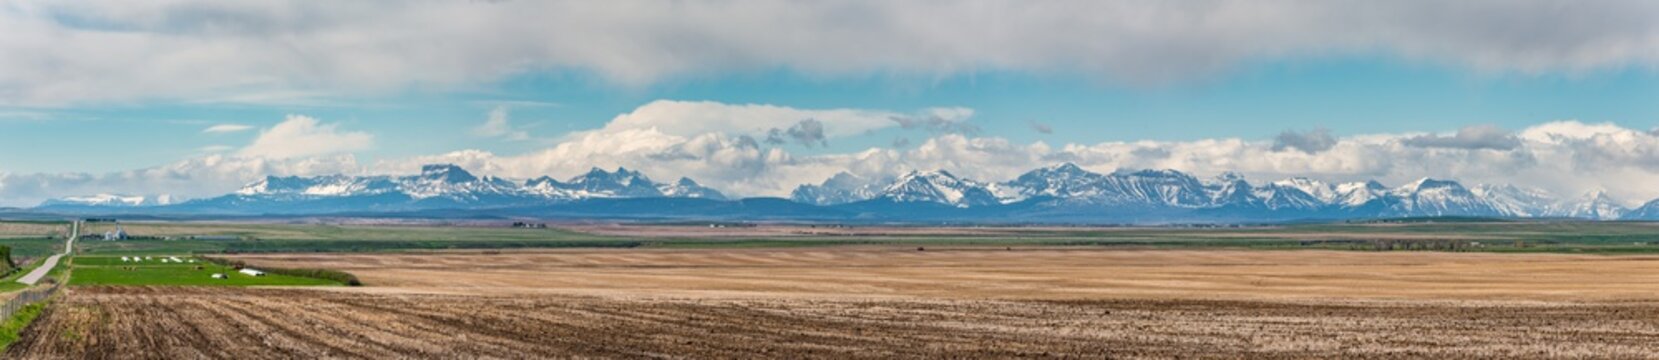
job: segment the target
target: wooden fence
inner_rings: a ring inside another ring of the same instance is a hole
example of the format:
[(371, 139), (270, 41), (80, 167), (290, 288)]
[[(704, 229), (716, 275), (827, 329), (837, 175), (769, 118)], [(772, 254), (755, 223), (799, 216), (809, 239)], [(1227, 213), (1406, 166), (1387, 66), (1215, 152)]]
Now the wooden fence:
[(11, 318), (17, 311), (27, 306), (47, 299), (58, 291), (61, 285), (53, 281), (49, 285), (27, 289), (22, 291), (15, 297), (6, 301), (4, 305), (0, 305), (0, 321), (4, 321)]

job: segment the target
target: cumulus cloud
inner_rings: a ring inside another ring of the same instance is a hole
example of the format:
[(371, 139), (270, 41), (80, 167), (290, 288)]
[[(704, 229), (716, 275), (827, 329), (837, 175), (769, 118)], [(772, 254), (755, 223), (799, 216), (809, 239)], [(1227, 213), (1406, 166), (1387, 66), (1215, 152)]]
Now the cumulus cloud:
[(1492, 125), (1477, 125), (1460, 129), (1454, 134), (1450, 136), (1435, 135), (1431, 134), (1410, 137), (1402, 140), (1404, 144), (1411, 146), (1433, 148), (1510, 150), (1520, 145), (1520, 141), (1510, 132)]
[(521, 141), (530, 139), (527, 131), (515, 129), (509, 122), (508, 111), (505, 106), (497, 106), (488, 113), (485, 123), (478, 126), (473, 129), (473, 134), (479, 136), (485, 137), (500, 138), (512, 141)]
[(1306, 132), (1298, 132), (1287, 130), (1282, 132), (1274, 138), (1274, 144), (1272, 148), (1275, 151), (1283, 151), (1289, 149), (1297, 150), (1311, 154), (1328, 150), (1337, 144), (1337, 140), (1326, 128), (1319, 128)]
[[(1659, 2), (1632, 0), (1568, 6), (1553, 0), (1444, 2), (1351, 0), (1057, 1), (1034, 7), (1026, 1), (922, 2), (864, 0), (802, 3), (755, 0), (663, 3), (651, 1), (360, 1), (344, 2), (286, 1), (236, 2), (206, 0), (70, 2), (23, 0), (0, 10), (0, 70), (0, 103), (47, 104), (97, 100), (239, 98), (246, 94), (357, 94), (393, 91), (415, 84), (428, 88), (465, 87), (543, 69), (582, 69), (624, 86), (639, 86), (677, 77), (783, 69), (818, 76), (869, 76), (872, 72), (929, 78), (986, 71), (1068, 74), (1131, 84), (1161, 84), (1224, 72), (1244, 62), (1298, 56), (1390, 55), (1403, 59), (1490, 71), (1531, 73), (1659, 66)], [(134, 63), (145, 64), (145, 71), (129, 71)]]
[[(593, 166), (608, 167), (625, 166), (663, 179), (687, 176), (731, 194), (742, 196), (785, 196), (797, 185), (817, 182), (843, 171), (869, 178), (891, 177), (913, 169), (945, 169), (961, 175), (987, 181), (1004, 181), (1041, 165), (1072, 161), (1095, 171), (1110, 172), (1119, 169), (1176, 169), (1207, 177), (1227, 170), (1242, 173), (1259, 182), (1301, 175), (1329, 181), (1379, 180), (1387, 184), (1403, 184), (1420, 177), (1453, 178), (1469, 183), (1512, 184), (1542, 188), (1559, 194), (1580, 194), (1586, 189), (1608, 189), (1613, 196), (1631, 202), (1659, 197), (1659, 190), (1644, 186), (1659, 180), (1659, 136), (1615, 125), (1560, 121), (1532, 126), (1511, 135), (1516, 144), (1507, 148), (1488, 146), (1426, 147), (1411, 143), (1426, 136), (1421, 134), (1373, 134), (1337, 137), (1322, 128), (1269, 140), (1223, 138), (1186, 141), (1140, 141), (1052, 145), (1041, 142), (1021, 144), (1003, 138), (944, 133), (912, 142), (908, 137), (898, 137), (892, 146), (851, 152), (802, 155), (775, 148), (747, 136), (712, 131), (694, 135), (671, 134), (655, 128), (587, 131), (546, 150), (517, 155), (463, 152), (415, 161), (387, 161), (374, 166), (377, 171), (413, 173), (422, 162), (455, 162), (507, 177), (572, 176)], [(1461, 131), (1466, 139), (1484, 139), (1490, 131), (1478, 126)], [(1458, 139), (1455, 133), (1438, 138)]]
[(822, 123), (814, 119), (805, 119), (787, 129), (781, 129), (773, 128), (767, 132), (766, 143), (776, 145), (787, 143), (791, 140), (804, 146), (810, 147), (815, 145), (824, 146), (829, 146), (824, 133), (824, 127)]
[[(876, 147), (858, 151), (798, 153), (767, 145), (749, 134), (727, 131), (666, 130), (657, 126), (606, 126), (569, 135), (550, 147), (521, 154), (502, 154), (473, 150), (404, 158), (384, 159), (363, 166), (337, 148), (305, 155), (294, 152), (260, 151), (243, 154), (248, 149), (276, 148), (277, 139), (357, 138), (366, 144), (369, 135), (345, 132), (307, 117), (296, 116), (264, 132), (255, 143), (234, 154), (204, 156), (160, 167), (108, 174), (0, 174), (0, 205), (32, 205), (42, 198), (105, 192), (176, 195), (190, 197), (221, 194), (265, 174), (409, 174), (430, 163), (455, 163), (482, 174), (521, 179), (543, 176), (570, 177), (594, 167), (627, 167), (664, 180), (685, 176), (735, 196), (785, 196), (799, 184), (816, 183), (843, 171), (867, 178), (888, 178), (910, 170), (942, 169), (977, 180), (1003, 181), (1040, 166), (1069, 161), (1101, 173), (1124, 169), (1176, 169), (1204, 177), (1234, 170), (1259, 183), (1298, 175), (1334, 182), (1375, 180), (1396, 186), (1424, 176), (1462, 180), (1465, 184), (1511, 184), (1539, 188), (1558, 194), (1578, 194), (1590, 189), (1604, 189), (1628, 205), (1659, 197), (1659, 159), (1659, 135), (1610, 123), (1560, 121), (1538, 124), (1504, 136), (1478, 126), (1445, 135), (1401, 134), (1368, 134), (1337, 137), (1326, 131), (1292, 132), (1280, 139), (1215, 138), (1184, 141), (1123, 141), (1086, 144), (1019, 143), (1003, 138), (951, 133), (930, 135), (906, 146)], [(1491, 138), (1509, 139), (1512, 146), (1492, 146)], [(320, 146), (318, 141), (295, 141), (299, 145)], [(834, 132), (826, 121), (825, 136)], [(616, 121), (637, 121), (620, 115)]]
[(772, 129), (785, 129), (798, 125), (801, 121), (810, 119), (819, 124), (825, 137), (830, 138), (861, 134), (867, 131), (893, 126), (888, 119), (906, 114), (885, 111), (858, 109), (805, 109), (763, 104), (730, 104), (708, 101), (689, 101), (657, 100), (639, 107), (630, 112), (616, 116), (601, 131), (619, 131), (645, 129), (655, 129), (666, 134), (688, 136), (712, 132), (730, 132), (742, 134), (766, 134)]
[(311, 117), (300, 115), (289, 115), (286, 120), (268, 129), (264, 129), (254, 141), (237, 152), (238, 156), (282, 159), (340, 153), (368, 149), (373, 143), (373, 135), (363, 132), (340, 131), (337, 124), (324, 124)]
[(949, 108), (933, 108), (916, 115), (900, 116), (892, 116), (888, 118), (904, 129), (918, 129), (927, 131), (937, 134), (976, 134), (980, 130), (977, 126), (966, 122), (974, 113), (973, 108), (951, 107)]
[(45, 200), (67, 196), (105, 193), (158, 195), (166, 194), (189, 198), (223, 195), (265, 176), (345, 174), (361, 174), (364, 170), (352, 155), (339, 155), (284, 159), (222, 155), (210, 155), (150, 168), (98, 174), (88, 173), (20, 174), (0, 172), (0, 201), (1, 206), (33, 206)]
[(241, 124), (216, 124), (204, 129), (202, 133), (229, 133), (240, 132), (250, 130), (254, 127)]

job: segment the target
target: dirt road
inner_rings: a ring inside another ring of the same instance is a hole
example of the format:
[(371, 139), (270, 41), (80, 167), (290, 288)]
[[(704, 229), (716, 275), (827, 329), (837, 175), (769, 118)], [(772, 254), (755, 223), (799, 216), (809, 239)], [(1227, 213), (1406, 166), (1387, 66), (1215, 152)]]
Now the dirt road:
[(74, 241), (79, 237), (80, 225), (79, 221), (71, 223), (71, 231), (66, 241), (64, 252), (60, 254), (56, 254), (49, 257), (38, 267), (18, 279), (17, 281), (24, 284), (33, 285), (46, 276), (52, 269), (56, 267), (61, 258), (73, 252)]

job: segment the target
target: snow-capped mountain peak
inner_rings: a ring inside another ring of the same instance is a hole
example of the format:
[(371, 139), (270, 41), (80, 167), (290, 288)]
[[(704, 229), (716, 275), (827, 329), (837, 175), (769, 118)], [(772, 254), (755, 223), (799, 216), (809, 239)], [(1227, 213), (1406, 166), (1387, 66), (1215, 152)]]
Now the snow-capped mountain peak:
[(653, 182), (642, 173), (619, 167), (613, 173), (596, 167), (586, 173), (571, 178), (563, 182), (564, 186), (575, 194), (582, 197), (658, 197), (663, 196), (662, 190)]
[(1527, 217), (1554, 216), (1557, 200), (1548, 192), (1540, 189), (1520, 187), (1512, 185), (1495, 185), (1481, 184), (1470, 188), (1471, 193), (1487, 201), (1496, 209), (1507, 216)]
[(63, 205), (82, 206), (120, 207), (164, 206), (173, 204), (178, 201), (171, 195), (132, 195), (110, 194), (105, 193), (85, 196), (72, 196), (44, 201), (41, 206)]
[(1553, 216), (1600, 220), (1612, 220), (1621, 218), (1630, 210), (1608, 196), (1605, 191), (1598, 190), (1587, 193), (1575, 199), (1559, 204)]
[(871, 179), (846, 172), (839, 172), (818, 185), (808, 184), (801, 185), (792, 191), (790, 199), (796, 202), (817, 205), (835, 205), (868, 200), (875, 198), (892, 180)]
[[(977, 209), (963, 214), (1001, 214), (1005, 211), (1029, 211), (1044, 220), (1060, 217), (1090, 221), (1092, 216), (1162, 221), (1271, 221), (1275, 220), (1455, 216), (1492, 217), (1567, 217), (1602, 220), (1617, 219), (1659, 220), (1659, 200), (1630, 211), (1600, 190), (1573, 199), (1559, 200), (1543, 190), (1507, 185), (1481, 185), (1466, 187), (1456, 181), (1422, 178), (1390, 189), (1376, 180), (1333, 184), (1301, 177), (1255, 183), (1236, 173), (1226, 172), (1204, 181), (1177, 170), (1119, 170), (1104, 175), (1067, 162), (1034, 169), (1006, 182), (990, 183), (962, 178), (948, 171), (911, 171), (895, 178), (838, 173), (817, 185), (800, 185), (790, 196), (797, 202), (822, 206), (850, 205), (857, 215), (886, 212), (901, 217), (917, 214), (916, 204), (938, 204), (948, 208)], [(550, 205), (579, 205), (586, 199), (675, 197), (725, 200), (726, 196), (685, 176), (668, 183), (656, 183), (640, 172), (619, 167), (613, 171), (595, 168), (562, 181), (546, 175), (513, 183), (493, 176), (477, 176), (455, 165), (423, 165), (419, 174), (400, 176), (269, 176), (249, 184), (229, 195), (180, 203), (172, 198), (102, 194), (45, 201), (41, 206), (80, 212), (87, 207), (155, 206), (174, 209), (207, 209), (230, 213), (319, 213), (403, 211), (437, 209), (495, 209)], [(952, 213), (929, 210), (922, 217)]]
[(1303, 177), (1295, 177), (1272, 182), (1271, 184), (1275, 186), (1296, 189), (1313, 197), (1324, 203), (1331, 203), (1335, 201), (1339, 195), (1334, 185), (1324, 182)]
[(900, 177), (882, 191), (880, 198), (895, 202), (928, 202), (949, 205), (962, 208), (1000, 203), (996, 196), (985, 185), (969, 180), (961, 179), (944, 170), (936, 170), (927, 172), (913, 171)]
[(422, 165), (420, 178), (425, 179), (450, 183), (461, 183), (477, 181), (478, 178), (460, 167), (452, 164)]
[(1095, 197), (1099, 192), (1099, 184), (1105, 176), (1082, 169), (1073, 163), (1064, 163), (1058, 165), (1042, 168), (1028, 172), (1009, 182), (1002, 184), (1004, 188), (1010, 189), (1017, 197), (1024, 198), (1040, 196), (1073, 199)]
[(671, 184), (663, 184), (658, 186), (659, 192), (665, 197), (707, 198), (706, 199), (724, 200), (725, 196), (719, 192), (701, 185), (689, 178), (683, 177)]
[(1499, 210), (1488, 201), (1476, 195), (1455, 181), (1438, 180), (1429, 178), (1423, 178), (1393, 190), (1390, 192), (1401, 201), (1386, 214), (1393, 216), (1504, 216), (1503, 212)]

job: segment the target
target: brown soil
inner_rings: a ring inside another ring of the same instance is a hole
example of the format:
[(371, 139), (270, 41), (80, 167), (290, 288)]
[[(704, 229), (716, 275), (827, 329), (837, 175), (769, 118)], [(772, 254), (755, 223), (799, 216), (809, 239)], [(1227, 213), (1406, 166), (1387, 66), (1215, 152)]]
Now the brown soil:
[(1650, 300), (1659, 295), (1659, 256), (1626, 256), (1420, 252), (1151, 250), (1110, 250), (1077, 248), (929, 247), (921, 252), (912, 247), (844, 247), (792, 249), (650, 250), (570, 250), (514, 252), (490, 255), (477, 252), (426, 254), (311, 254), (245, 255), (237, 258), (269, 266), (331, 268), (351, 272), (372, 286), (420, 292), (511, 294), (546, 294), (718, 297), (916, 297), (946, 299), (1034, 299), (1043, 300), (1121, 298), (1310, 299), (1533, 300), (1537, 301)]
[(283, 289), (144, 288), (74, 288), (4, 354), (9, 358), (308, 358), (683, 358), (819, 358), (1204, 357), (1251, 358), (1648, 357), (1659, 352), (1659, 308), (1650, 303), (1555, 305), (1490, 304), (1478, 305), (1368, 303), (1364, 302), (1292, 303), (1250, 301), (1166, 300), (1012, 301), (980, 300), (632, 299), (556, 296), (383, 295)]
[(501, 253), (257, 255), (240, 258), (261, 265), (340, 268), (361, 276), (370, 287), (301, 289), (72, 287), (2, 357), (7, 358), (1010, 358), (1022, 357), (1131, 358), (1645, 358), (1659, 352), (1659, 257), (1278, 251), (1113, 251), (1070, 249), (905, 248), (865, 247), (769, 250), (574, 250)]

